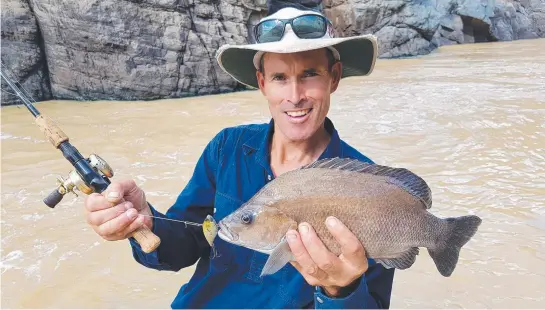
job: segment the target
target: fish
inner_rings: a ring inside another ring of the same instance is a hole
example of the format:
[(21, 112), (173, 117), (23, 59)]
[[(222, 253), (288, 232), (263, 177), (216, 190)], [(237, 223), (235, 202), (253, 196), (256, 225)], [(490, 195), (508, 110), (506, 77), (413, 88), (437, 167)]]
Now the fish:
[(449, 278), (457, 266), (461, 249), (476, 233), (483, 220), (476, 215), (440, 218), (431, 213), (432, 199), (431, 189), (423, 179), (408, 169), (385, 166), (349, 158), (334, 157), (322, 159), (282, 174), (264, 186), (246, 202), (219, 221), (215, 235), (207, 237), (210, 241), (216, 236), (228, 243), (267, 254), (268, 258), (261, 272), (261, 277), (275, 273), (291, 261), (295, 259), (286, 240), (286, 234), (289, 229), (297, 229), (299, 223), (306, 222), (310, 224), (327, 249), (336, 255), (341, 255), (341, 247), (325, 225), (327, 216), (335, 216), (357, 237), (365, 250), (366, 256), (387, 268), (408, 269), (413, 265), (421, 248), (426, 248), (440, 274)]

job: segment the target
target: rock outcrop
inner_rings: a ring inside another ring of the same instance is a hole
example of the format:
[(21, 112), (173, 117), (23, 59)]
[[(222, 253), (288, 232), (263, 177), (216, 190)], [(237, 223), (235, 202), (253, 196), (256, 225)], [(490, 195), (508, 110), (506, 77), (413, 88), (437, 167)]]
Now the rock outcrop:
[(490, 19), (491, 23), (492, 34), (501, 41), (507, 41), (521, 39), (528, 39), (540, 37), (545, 37), (545, 0), (523, 0), (519, 1), (509, 0), (497, 0), (494, 9), (493, 15)]
[(396, 0), (391, 1), (373, 0), (326, 0), (326, 13), (336, 26), (336, 31), (344, 35), (354, 35), (368, 33), (376, 35), (379, 41), (379, 53), (381, 58), (415, 56), (429, 53), (436, 48), (443, 45), (526, 39), (545, 37), (545, 0), (449, 0), (416, 1)]
[[(28, 94), (36, 100), (46, 100), (51, 98), (51, 94), (46, 61), (44, 55), (41, 35), (36, 20), (32, 11), (27, 2), (19, 0), (2, 0), (1, 7), (1, 60), (3, 65), (2, 70), (7, 69), (6, 74), (12, 74), (12, 78), (17, 80)], [(2, 91), (1, 99), (2, 105), (19, 104), (19, 100), (3, 79), (1, 79)]]
[(95, 99), (150, 99), (208, 94), (236, 89), (236, 83), (218, 67), (214, 59), (215, 50), (223, 43), (245, 43), (247, 36), (246, 22), (253, 10), (233, 1), (219, 1), (199, 2), (164, 0), (125, 1), (113, 0), (84, 0), (76, 1), (54, 0), (30, 0), (42, 30), (51, 83), (52, 92), (56, 98)]
[[(265, 13), (267, 0), (83, 0), (77, 1), (55, 0), (3, 0), (2, 5), (2, 60), (37, 100), (53, 98), (85, 100), (106, 99), (129, 100), (144, 100), (201, 95), (244, 89), (220, 69), (213, 58), (217, 48), (224, 43), (242, 44), (253, 40), (250, 29)], [(524, 39), (545, 37), (545, 0), (440, 0), (420, 1), (398, 0), (324, 0), (325, 14), (333, 20), (338, 34), (343, 36), (370, 33), (378, 36), (380, 58), (403, 57), (426, 54), (443, 45)], [(12, 98), (2, 92), (2, 105), (13, 103)]]

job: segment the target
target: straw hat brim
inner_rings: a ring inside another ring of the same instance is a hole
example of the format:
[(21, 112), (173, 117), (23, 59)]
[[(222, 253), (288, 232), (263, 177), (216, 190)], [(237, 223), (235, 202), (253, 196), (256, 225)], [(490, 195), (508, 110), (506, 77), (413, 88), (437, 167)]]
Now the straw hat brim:
[(285, 42), (273, 42), (242, 45), (224, 45), (219, 48), (216, 54), (216, 58), (220, 67), (237, 81), (245, 85), (255, 88), (259, 88), (257, 83), (256, 72), (253, 62), (253, 57), (258, 51), (276, 53), (290, 53), (299, 52), (329, 47), (333, 47), (338, 51), (343, 67), (342, 78), (353, 76), (362, 76), (369, 75), (373, 70), (377, 56), (377, 41), (375, 36), (371, 35), (357, 36), (342, 38), (302, 39)]

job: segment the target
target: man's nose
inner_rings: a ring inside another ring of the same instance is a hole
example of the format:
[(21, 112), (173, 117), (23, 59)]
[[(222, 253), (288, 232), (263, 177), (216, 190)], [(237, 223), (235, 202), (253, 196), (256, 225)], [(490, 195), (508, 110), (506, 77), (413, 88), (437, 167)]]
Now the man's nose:
[(292, 104), (297, 105), (303, 102), (304, 100), (304, 90), (301, 83), (298, 79), (294, 79), (290, 82), (288, 94), (286, 99), (292, 103)]

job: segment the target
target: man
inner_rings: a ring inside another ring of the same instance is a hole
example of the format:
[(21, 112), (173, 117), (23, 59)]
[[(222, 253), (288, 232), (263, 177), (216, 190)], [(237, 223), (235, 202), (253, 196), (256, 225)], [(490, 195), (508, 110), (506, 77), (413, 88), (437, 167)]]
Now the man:
[(272, 5), (268, 14), (255, 28), (256, 44), (220, 47), (217, 56), (220, 66), (236, 80), (259, 89), (268, 101), (272, 119), (269, 124), (255, 124), (225, 128), (209, 142), (197, 163), (192, 177), (171, 208), (163, 215), (146, 202), (143, 191), (131, 181), (113, 182), (103, 194), (91, 194), (86, 201), (87, 220), (102, 237), (108, 240), (126, 239), (135, 229), (145, 224), (162, 240), (158, 249), (148, 254), (144, 253), (136, 241), (129, 237), (135, 259), (142, 265), (159, 270), (177, 271), (198, 262), (195, 273), (188, 283), (182, 286), (171, 306), (175, 308), (388, 308), (394, 272), (366, 258), (363, 246), (344, 225), (333, 217), (327, 219), (330, 229), (344, 251), (338, 258), (326, 249), (308, 224), (302, 222), (297, 231), (288, 232), (288, 243), (297, 260), (271, 275), (260, 277), (260, 272), (267, 259), (266, 255), (227, 243), (219, 238), (215, 239), (213, 252), (205, 239), (201, 229), (170, 221), (141, 216), (140, 214), (202, 223), (207, 215), (212, 213), (217, 222), (236, 209), (276, 176), (322, 158), (345, 157), (371, 161), (340, 139), (328, 115), (331, 93), (335, 92), (342, 77), (369, 74), (374, 66), (377, 51), (375, 37), (332, 38), (332, 26), (318, 9), (297, 4)]

